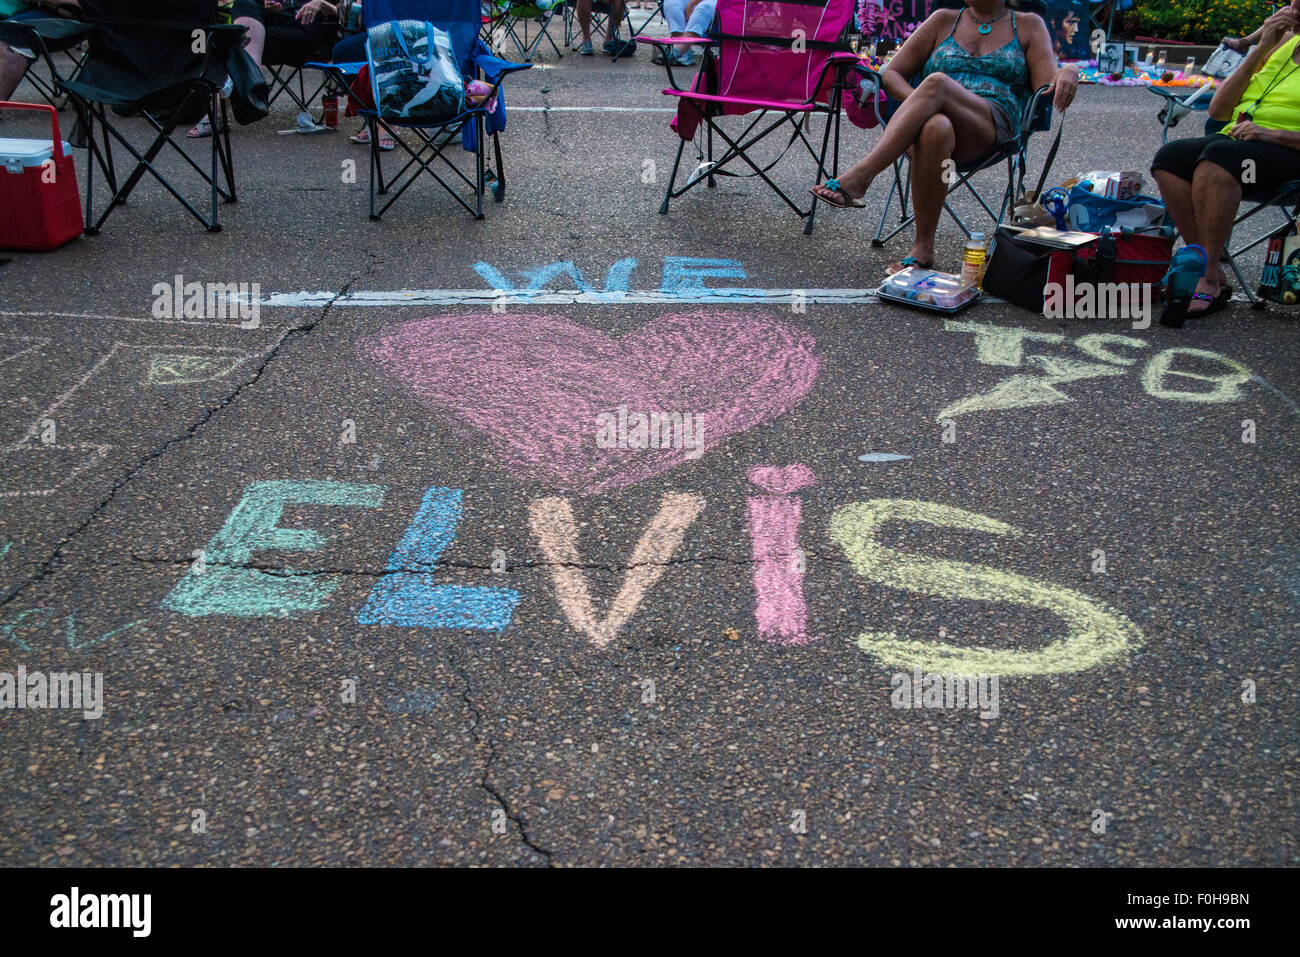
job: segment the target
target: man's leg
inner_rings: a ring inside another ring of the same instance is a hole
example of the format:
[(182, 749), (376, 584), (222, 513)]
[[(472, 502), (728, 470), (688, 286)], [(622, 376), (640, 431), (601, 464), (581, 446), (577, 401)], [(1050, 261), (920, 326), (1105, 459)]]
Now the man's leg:
[[(864, 195), (874, 179), (912, 147), (929, 119), (942, 113), (951, 123), (956, 139), (952, 157), (959, 161), (979, 156), (993, 145), (996, 134), (990, 104), (943, 74), (933, 74), (922, 81), (900, 106), (876, 146), (865, 158), (838, 177), (843, 190), (855, 199)], [(829, 194), (819, 186), (813, 189), (819, 195)]]

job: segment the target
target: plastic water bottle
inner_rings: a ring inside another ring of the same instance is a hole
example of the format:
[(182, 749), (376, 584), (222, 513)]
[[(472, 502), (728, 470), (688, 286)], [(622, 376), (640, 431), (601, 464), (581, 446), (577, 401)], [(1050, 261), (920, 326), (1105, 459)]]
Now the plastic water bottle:
[(963, 253), (963, 262), (961, 276), (963, 281), (977, 287), (981, 287), (986, 264), (988, 249), (984, 233), (977, 232), (971, 234), (970, 239), (965, 243)]

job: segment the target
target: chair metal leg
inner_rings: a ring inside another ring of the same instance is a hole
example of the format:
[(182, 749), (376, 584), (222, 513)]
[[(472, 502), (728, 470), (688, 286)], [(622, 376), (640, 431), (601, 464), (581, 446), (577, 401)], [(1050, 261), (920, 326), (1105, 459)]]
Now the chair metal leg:
[(485, 125), (481, 114), (477, 114), (474, 120), (476, 136), (476, 205), (474, 217), (477, 221), (483, 218), (482, 204), (485, 190), (484, 171), (484, 147)]
[(506, 188), (506, 182), (499, 135), (495, 132), (492, 136), (493, 141), (496, 167), (496, 183), (493, 190), (494, 200), (499, 203), (504, 200)]
[(674, 161), (669, 183), (659, 210), (659, 214), (667, 214), (669, 205), (669, 200), (672, 195), (682, 156), (686, 143), (685, 139), (679, 139), (679, 146)]
[(209, 97), (207, 113), (213, 131), (211, 147), (211, 207), (209, 232), (216, 233), (221, 231), (221, 227), (218, 221), (218, 171), (220, 151), (218, 122), (222, 115), (219, 103), (220, 98), (217, 91), (213, 91)]
[(366, 117), (367, 126), (369, 133), (369, 152), (370, 156), (369, 173), (369, 217), (373, 222), (381, 219), (375, 209), (376, 185), (376, 172), (378, 160), (378, 135), (377, 124), (373, 117)]
[(716, 188), (716, 179), (713, 173), (714, 152), (713, 145), (713, 128), (712, 124), (708, 124), (707, 133), (707, 160), (709, 164), (709, 172), (706, 185), (707, 188)]

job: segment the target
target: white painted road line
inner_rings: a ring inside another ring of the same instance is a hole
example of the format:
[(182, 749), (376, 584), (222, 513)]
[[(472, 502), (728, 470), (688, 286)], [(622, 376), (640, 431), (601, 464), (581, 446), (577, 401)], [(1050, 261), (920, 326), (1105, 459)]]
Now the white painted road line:
[(356, 291), (341, 297), (334, 291), (274, 293), (259, 299), (258, 306), (265, 308), (296, 308), (332, 305), (336, 307), (364, 307), (418, 305), (608, 305), (631, 304), (669, 305), (688, 304), (773, 304), (788, 305), (798, 303), (837, 305), (865, 304), (879, 302), (875, 289), (798, 289), (719, 288), (711, 289), (668, 291), (654, 289), (611, 292), (568, 290), (515, 290), (500, 293), (491, 289), (426, 289), (379, 291)]

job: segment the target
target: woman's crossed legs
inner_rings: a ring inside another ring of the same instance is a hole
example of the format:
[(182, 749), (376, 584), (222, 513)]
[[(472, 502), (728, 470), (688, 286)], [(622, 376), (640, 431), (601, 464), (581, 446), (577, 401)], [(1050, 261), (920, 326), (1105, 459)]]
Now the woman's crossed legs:
[[(945, 161), (965, 162), (981, 156), (995, 144), (996, 133), (991, 104), (940, 72), (926, 77), (899, 107), (878, 143), (865, 158), (838, 176), (841, 191), (854, 201), (864, 196), (874, 179), (906, 153), (912, 157), (912, 189), (916, 237), (910, 256), (922, 265), (933, 266), (935, 235), (947, 192)], [(821, 185), (813, 187), (813, 194), (835, 205), (843, 205), (842, 197), (833, 190)]]

